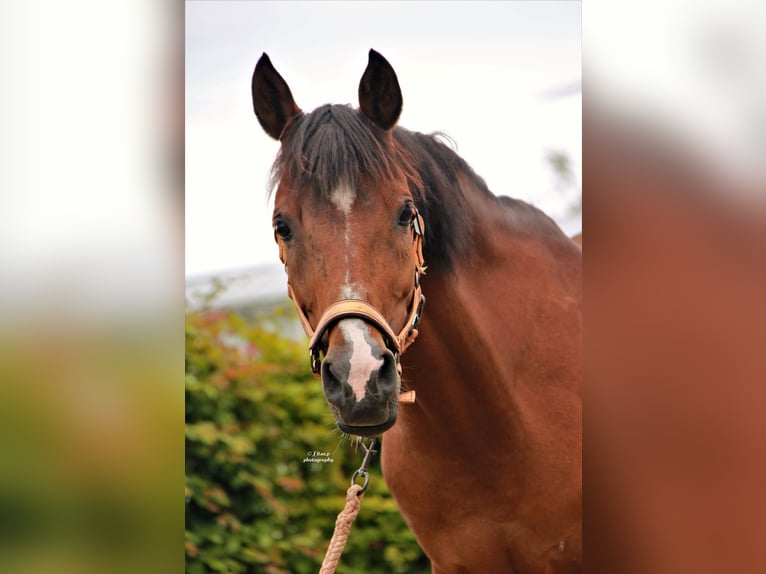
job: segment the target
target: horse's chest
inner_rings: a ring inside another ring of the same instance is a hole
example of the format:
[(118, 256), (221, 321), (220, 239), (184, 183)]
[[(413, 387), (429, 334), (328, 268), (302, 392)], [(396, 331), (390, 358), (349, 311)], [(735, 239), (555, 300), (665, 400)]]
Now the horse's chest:
[[(445, 457), (440, 460), (420, 454), (411, 445), (406, 446), (396, 432), (388, 432), (384, 440), (383, 453), (384, 477), (405, 521), (434, 565), (434, 572), (455, 573), (491, 572), (532, 573), (579, 572), (578, 541), (540, 536), (540, 530), (518, 513), (520, 503), (508, 489), (486, 488), (480, 474), (497, 472), (492, 469), (481, 468)], [(517, 498), (524, 498), (520, 491)]]
[(440, 572), (473, 572), (508, 571), (508, 565), (503, 556), (505, 543), (502, 534), (498, 532), (498, 525), (486, 501), (479, 501), (465, 488), (466, 478), (455, 474), (448, 466), (440, 465), (433, 460), (426, 461), (414, 452), (408, 452), (409, 456), (401, 456), (393, 440), (386, 436), (383, 451), (383, 465), (385, 479), (405, 521), (416, 537), (420, 545)]

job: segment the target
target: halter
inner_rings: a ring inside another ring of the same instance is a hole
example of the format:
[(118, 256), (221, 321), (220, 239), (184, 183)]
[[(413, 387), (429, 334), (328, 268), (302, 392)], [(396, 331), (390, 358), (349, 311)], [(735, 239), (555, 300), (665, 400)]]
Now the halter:
[[(399, 358), (414, 341), (418, 334), (417, 328), (425, 302), (420, 285), (420, 275), (425, 273), (424, 259), (422, 251), (424, 238), (424, 220), (416, 208), (414, 217), (410, 225), (413, 231), (413, 253), (415, 261), (414, 288), (408, 318), (400, 332), (396, 333), (382, 314), (370, 304), (361, 299), (345, 299), (334, 302), (324, 312), (315, 328), (312, 327), (293, 291), (291, 283), (288, 278), (288, 293), (296, 308), (303, 328), (310, 340), (309, 349), (312, 373), (319, 375), (321, 366), (320, 345), (325, 334), (340, 320), (348, 318), (360, 318), (372, 324), (383, 336), (386, 346), (394, 355), (399, 373), (401, 373)], [(282, 243), (278, 242), (280, 260), (286, 265)]]

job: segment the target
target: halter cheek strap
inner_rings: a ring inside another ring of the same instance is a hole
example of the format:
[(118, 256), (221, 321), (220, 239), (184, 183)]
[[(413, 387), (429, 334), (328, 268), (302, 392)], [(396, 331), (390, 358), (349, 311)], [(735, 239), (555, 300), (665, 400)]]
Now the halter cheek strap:
[[(309, 348), (312, 372), (318, 375), (321, 367), (320, 349), (322, 338), (336, 323), (345, 318), (360, 318), (375, 326), (382, 335), (389, 350), (393, 352), (400, 372), (399, 358), (414, 341), (418, 334), (417, 328), (425, 301), (419, 281), (420, 275), (425, 273), (424, 259), (422, 251), (424, 238), (424, 222), (422, 216), (416, 211), (416, 215), (411, 225), (413, 232), (413, 254), (415, 261), (414, 290), (407, 319), (402, 329), (397, 334), (382, 314), (366, 301), (355, 299), (344, 299), (331, 304), (321, 316), (316, 328), (312, 327), (288, 280), (288, 293), (295, 305), (303, 328), (310, 340)], [(284, 245), (278, 241), (281, 261), (285, 263)]]

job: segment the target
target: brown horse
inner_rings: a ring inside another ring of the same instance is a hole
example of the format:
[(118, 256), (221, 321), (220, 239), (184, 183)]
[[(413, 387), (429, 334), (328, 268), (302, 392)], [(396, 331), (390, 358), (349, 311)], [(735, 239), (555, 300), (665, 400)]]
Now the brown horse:
[[(252, 91), (255, 113), (263, 129), (282, 144), (271, 175), (276, 187), (273, 223), (280, 256), (287, 269), (289, 291), (310, 339), (312, 365), (321, 378), (326, 398), (341, 430), (364, 437), (384, 433), (383, 474), (404, 518), (432, 563), (433, 573), (581, 572), (581, 250), (544, 213), (521, 201), (493, 195), (465, 161), (435, 137), (396, 127), (403, 100), (394, 69), (373, 50), (359, 87), (359, 109), (329, 104), (305, 114), (298, 108), (287, 85), (264, 53), (254, 70)], [(403, 386), (418, 393), (413, 405), (397, 402)], [(421, 284), (429, 302), (421, 323)], [(420, 333), (401, 364), (402, 355)]]

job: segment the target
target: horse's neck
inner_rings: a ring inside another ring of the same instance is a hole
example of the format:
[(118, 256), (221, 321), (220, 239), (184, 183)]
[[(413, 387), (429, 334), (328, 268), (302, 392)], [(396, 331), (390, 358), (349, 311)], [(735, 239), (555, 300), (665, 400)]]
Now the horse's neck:
[[(470, 571), (552, 572), (554, 561), (577, 563), (581, 551), (580, 524), (581, 476), (581, 401), (580, 290), (581, 255), (578, 247), (527, 206), (492, 202), (476, 212), (470, 249), (455, 264), (454, 273), (430, 271), (422, 283), (427, 300), (418, 338), (402, 359), (404, 384), (417, 391), (415, 404), (400, 404), (398, 422), (385, 434), (382, 461), (386, 481), (408, 523), (427, 553), (444, 561), (443, 571), (456, 571), (463, 558), (485, 561)], [(456, 549), (455, 541), (465, 541), (466, 551)]]
[(468, 258), (456, 264), (454, 273), (429, 274), (422, 281), (427, 300), (418, 340), (404, 359), (405, 384), (417, 391), (416, 405), (401, 407), (402, 426), (412, 433), (424, 433), (428, 428), (455, 435), (449, 439), (455, 447), (462, 439), (469, 448), (477, 439), (506, 446), (526, 433), (525, 425), (544, 407), (542, 401), (550, 398), (555, 404), (561, 391), (579, 396), (580, 342), (580, 281), (581, 259), (577, 247), (546, 224), (535, 229), (534, 215), (506, 213), (495, 204), (480, 212)]

